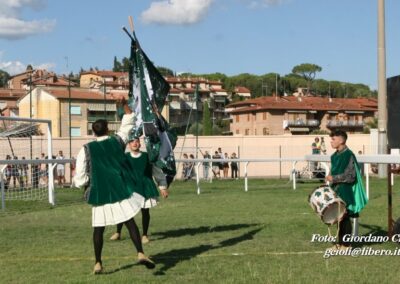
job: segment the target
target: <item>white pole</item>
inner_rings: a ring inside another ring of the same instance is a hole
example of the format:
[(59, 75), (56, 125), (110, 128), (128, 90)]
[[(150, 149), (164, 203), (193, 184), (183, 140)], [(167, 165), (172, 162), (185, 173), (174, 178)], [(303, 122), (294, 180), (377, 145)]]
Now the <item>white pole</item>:
[[(54, 181), (53, 171), (54, 167), (53, 164), (48, 164), (48, 185), (49, 203), (54, 206), (55, 204), (55, 200)], [(52, 160), (52, 138), (51, 123), (50, 121), (47, 125), (47, 140), (48, 148), (47, 146), (48, 158)]]
[(359, 225), (358, 218), (351, 218), (353, 227), (353, 231), (352, 235), (354, 236), (358, 236), (359, 229)]
[(245, 192), (249, 191), (248, 190), (248, 180), (247, 167), (249, 163), (250, 162), (246, 162), (245, 165)]
[(2, 210), (5, 210), (5, 184), (4, 175), (3, 177), (4, 170), (7, 166), (6, 164), (5, 167), (4, 166), (0, 173), (1, 190), (2, 206)]
[(292, 172), (293, 186), (293, 190), (296, 190), (296, 172), (295, 167), (297, 162), (296, 161), (292, 163)]
[(198, 196), (200, 193), (200, 181), (199, 172), (200, 162), (198, 162), (196, 166), (196, 175), (197, 191)]

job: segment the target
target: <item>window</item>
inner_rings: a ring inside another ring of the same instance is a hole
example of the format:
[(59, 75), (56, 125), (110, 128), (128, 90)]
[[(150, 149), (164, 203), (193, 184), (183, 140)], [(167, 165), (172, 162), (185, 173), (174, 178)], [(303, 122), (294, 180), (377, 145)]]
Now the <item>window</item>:
[(263, 114), (263, 120), (266, 120), (267, 118), (267, 113), (265, 111)]
[(240, 120), (240, 115), (236, 115), (236, 122), (239, 122)]
[(81, 135), (81, 131), (80, 127), (71, 127), (71, 137), (80, 137)]
[(249, 135), (249, 129), (245, 129), (245, 135)]
[(81, 115), (81, 107), (79, 106), (73, 106), (71, 105), (70, 111), (71, 115)]
[(269, 135), (269, 131), (268, 128), (263, 128), (263, 135)]

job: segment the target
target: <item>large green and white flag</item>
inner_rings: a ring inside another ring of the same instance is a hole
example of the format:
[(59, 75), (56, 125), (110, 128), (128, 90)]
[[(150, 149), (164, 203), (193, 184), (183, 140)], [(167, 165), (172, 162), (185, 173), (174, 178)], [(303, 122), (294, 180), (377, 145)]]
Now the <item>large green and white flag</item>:
[(134, 33), (131, 39), (131, 49), (129, 78), (130, 82), (129, 99), (129, 106), (135, 112), (136, 116), (135, 126), (131, 134), (136, 137), (143, 135), (150, 162), (155, 164), (159, 167), (169, 176), (175, 176), (176, 170), (173, 148), (175, 147), (177, 137), (169, 128), (168, 124), (161, 114), (170, 89), (169, 85), (141, 48)]

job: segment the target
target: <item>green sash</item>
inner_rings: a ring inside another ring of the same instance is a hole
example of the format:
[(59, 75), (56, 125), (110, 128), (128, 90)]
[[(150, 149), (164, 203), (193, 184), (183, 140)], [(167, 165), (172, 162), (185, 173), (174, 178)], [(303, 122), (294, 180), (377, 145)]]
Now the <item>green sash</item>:
[(335, 152), (331, 157), (331, 175), (343, 174), (349, 163), (351, 158), (353, 158), (354, 165), (356, 173), (356, 179), (354, 183), (341, 183), (334, 185), (334, 189), (340, 198), (342, 198), (346, 205), (349, 215), (354, 215), (360, 212), (366, 205), (368, 201), (366, 196), (362, 178), (358, 164), (355, 156), (352, 151), (347, 148), (341, 152)]

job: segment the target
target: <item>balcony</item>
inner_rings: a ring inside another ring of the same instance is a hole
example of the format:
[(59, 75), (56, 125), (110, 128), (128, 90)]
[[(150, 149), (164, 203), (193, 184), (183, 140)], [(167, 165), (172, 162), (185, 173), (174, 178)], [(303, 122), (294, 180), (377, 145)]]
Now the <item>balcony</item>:
[(328, 120), (327, 123), (327, 128), (363, 128), (365, 125), (366, 124), (362, 121), (356, 121), (352, 120), (348, 121), (332, 120)]
[(300, 119), (298, 120), (288, 121), (287, 124), (287, 126), (292, 128), (299, 127), (319, 127), (321, 121), (312, 119), (306, 120)]

